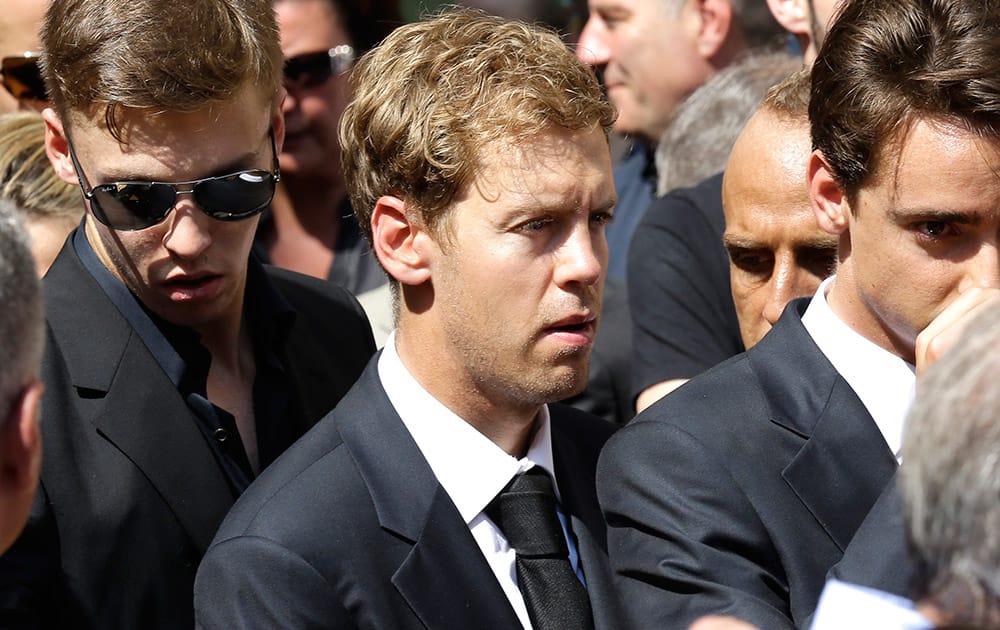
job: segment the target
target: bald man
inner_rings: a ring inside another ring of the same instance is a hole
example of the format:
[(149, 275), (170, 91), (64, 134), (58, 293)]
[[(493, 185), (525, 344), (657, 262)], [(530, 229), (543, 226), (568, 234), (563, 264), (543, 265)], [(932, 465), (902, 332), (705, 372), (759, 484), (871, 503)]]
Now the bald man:
[(770, 90), (762, 106), (749, 122), (735, 144), (728, 161), (722, 185), (725, 225), (724, 241), (730, 260), (730, 282), (744, 346), (751, 348), (773, 327), (789, 300), (814, 294), (821, 281), (833, 272), (836, 259), (837, 238), (820, 230), (810, 204), (806, 182), (806, 169), (811, 150), (808, 119), (809, 71), (802, 70)]

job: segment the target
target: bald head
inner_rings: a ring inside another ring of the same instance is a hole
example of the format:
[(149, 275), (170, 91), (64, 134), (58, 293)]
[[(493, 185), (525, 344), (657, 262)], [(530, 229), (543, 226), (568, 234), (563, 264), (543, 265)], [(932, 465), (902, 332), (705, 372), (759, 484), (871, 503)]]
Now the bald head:
[(832, 270), (836, 256), (836, 239), (820, 230), (811, 208), (806, 185), (806, 167), (811, 151), (808, 121), (804, 116), (792, 116), (765, 106), (753, 116), (737, 140), (728, 161), (723, 182), (723, 204), (726, 222), (724, 241), (730, 257), (731, 286), (744, 343), (748, 348), (757, 343), (769, 330), (790, 300), (812, 295), (820, 283)]
[[(3, 9), (0, 13), (0, 58), (19, 55), (25, 52), (39, 52), (40, 46), (38, 34), (48, 5), (48, 0), (4, 0)], [(0, 114), (17, 110), (19, 105), (12, 95), (4, 89), (0, 89)]]

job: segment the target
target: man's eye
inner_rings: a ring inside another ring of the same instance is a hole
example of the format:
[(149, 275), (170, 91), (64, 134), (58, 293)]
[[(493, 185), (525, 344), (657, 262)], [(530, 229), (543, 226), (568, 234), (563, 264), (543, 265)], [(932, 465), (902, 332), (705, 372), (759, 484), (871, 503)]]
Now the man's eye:
[(605, 226), (613, 221), (614, 217), (611, 213), (607, 212), (598, 212), (591, 215), (592, 222), (596, 223), (601, 226)]
[(768, 252), (746, 251), (734, 251), (730, 250), (730, 258), (734, 266), (745, 272), (760, 275), (770, 274), (773, 264), (773, 256)]
[(920, 237), (928, 240), (937, 241), (957, 234), (957, 230), (950, 224), (944, 221), (925, 221), (915, 224), (914, 228)]
[(815, 276), (819, 278), (824, 278), (836, 272), (837, 256), (837, 248), (835, 246), (827, 248), (810, 248), (796, 255), (796, 262)]
[(551, 223), (551, 219), (540, 218), (538, 219), (533, 219), (520, 224), (517, 229), (524, 232), (537, 232), (543, 230)]

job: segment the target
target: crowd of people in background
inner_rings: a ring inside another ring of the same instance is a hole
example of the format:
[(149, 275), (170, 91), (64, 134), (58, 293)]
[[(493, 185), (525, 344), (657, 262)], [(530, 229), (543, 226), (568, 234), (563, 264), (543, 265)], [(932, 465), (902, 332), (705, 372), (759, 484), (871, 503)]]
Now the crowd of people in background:
[(385, 0), (7, 0), (0, 16), (0, 548), (0, 628), (490, 628), (565, 629), (1000, 628), (1000, 257), (1000, 0), (466, 0), (450, 4)]

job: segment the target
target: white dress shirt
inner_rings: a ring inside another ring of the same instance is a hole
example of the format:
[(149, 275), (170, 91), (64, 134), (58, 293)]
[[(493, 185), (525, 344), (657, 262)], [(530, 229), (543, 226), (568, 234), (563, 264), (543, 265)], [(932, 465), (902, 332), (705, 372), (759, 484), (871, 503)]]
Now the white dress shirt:
[[(524, 599), (516, 583), (515, 552), (497, 526), (484, 513), (485, 508), (516, 474), (537, 466), (548, 471), (558, 500), (560, 495), (553, 464), (549, 410), (543, 405), (539, 413), (538, 427), (526, 456), (520, 459), (514, 458), (435, 398), (419, 384), (403, 363), (395, 349), (395, 332), (389, 335), (378, 362), (379, 377), (390, 401), (440, 483), (460, 512), (525, 629), (532, 629)], [(560, 511), (559, 518), (570, 549), (570, 560), (577, 574), (582, 577), (575, 542), (569, 534), (565, 515)]]
[(834, 276), (825, 280), (818, 289), (802, 318), (803, 324), (819, 348), (857, 395), (874, 420), (891, 451), (899, 462), (904, 420), (914, 399), (915, 379), (915, 366), (877, 345), (852, 329), (833, 312), (826, 299), (827, 290), (835, 280)]
[(914, 608), (914, 604), (910, 600), (874, 589), (850, 584), (831, 579), (826, 583), (809, 630), (932, 630), (934, 626)]

